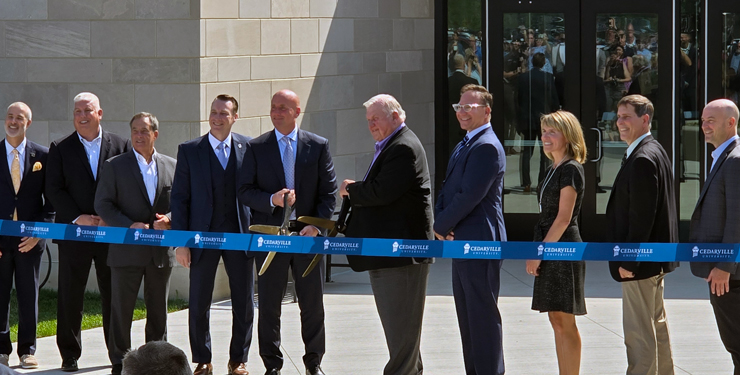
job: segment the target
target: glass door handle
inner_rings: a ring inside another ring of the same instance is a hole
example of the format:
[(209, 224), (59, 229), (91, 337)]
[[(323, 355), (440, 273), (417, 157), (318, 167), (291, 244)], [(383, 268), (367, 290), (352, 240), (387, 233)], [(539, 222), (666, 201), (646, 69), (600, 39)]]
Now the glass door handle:
[(602, 151), (603, 146), (602, 141), (602, 137), (603, 135), (601, 129), (597, 128), (591, 128), (587, 130), (592, 130), (597, 132), (598, 134), (598, 144), (597, 142), (598, 157), (595, 159), (589, 159), (590, 162), (598, 162), (602, 159), (603, 153), (603, 149)]

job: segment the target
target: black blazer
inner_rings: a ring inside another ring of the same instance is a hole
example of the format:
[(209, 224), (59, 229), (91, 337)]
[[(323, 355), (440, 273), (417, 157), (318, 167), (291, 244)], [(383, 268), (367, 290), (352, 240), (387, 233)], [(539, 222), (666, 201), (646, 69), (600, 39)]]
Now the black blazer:
[[(95, 192), (97, 188), (97, 182), (94, 178), (84, 147), (75, 131), (69, 135), (53, 142), (50, 147), (49, 152), (45, 189), (46, 195), (56, 209), (56, 223), (70, 223), (82, 214), (96, 214), (94, 207)], [(98, 178), (100, 174), (100, 170), (106, 160), (112, 157), (131, 150), (131, 142), (102, 129), (102, 136), (98, 169)]]
[(517, 127), (517, 131), (521, 133), (534, 132), (531, 134), (539, 134), (540, 124), (540, 115), (557, 111), (560, 105), (555, 86), (555, 81), (553, 75), (538, 68), (533, 69), (521, 75), (518, 80), (519, 91), (518, 92), (519, 114)]
[[(43, 189), (46, 173), (48, 169), (47, 161), (48, 149), (26, 139), (24, 169), (19, 190), (16, 195), (6, 157), (0, 163), (0, 198), (0, 218), (12, 221), (14, 212), (17, 208), (18, 220), (22, 221), (51, 222), (54, 218), (54, 210), (49, 201), (44, 199)], [(3, 238), (2, 246), (15, 246), (18, 240), (17, 236), (12, 238)], [(6, 156), (6, 139), (0, 142), (0, 152)], [(36, 248), (43, 248), (46, 240), (40, 240)], [(14, 243), (6, 245), (6, 240)]]
[[(364, 181), (358, 181), (347, 187), (351, 203), (351, 213), (348, 219), (346, 236), (351, 237), (414, 239), (429, 240), (434, 239), (432, 227), (433, 218), (431, 200), (431, 181), (425, 151), (419, 139), (408, 127), (404, 127), (390, 139), (370, 169)], [(356, 271), (360, 271), (407, 266), (412, 264), (412, 258), (358, 256), (347, 256), (351, 268)]]
[[(253, 209), (253, 220), (254, 224), (281, 225), (283, 220), (283, 208), (270, 206), (270, 196), (285, 187), (285, 176), (277, 139), (275, 132), (271, 130), (254, 139), (249, 142), (239, 174), (239, 201)], [(295, 165), (295, 187), (296, 195), (295, 210), (296, 216), (310, 216), (331, 219), (336, 203), (337, 182), (327, 140), (315, 134), (299, 129), (297, 133), (297, 145)]]
[[(156, 153), (153, 158), (157, 166), (157, 185), (153, 206), (150, 202), (142, 174), (133, 150), (107, 160), (101, 170), (95, 201), (95, 209), (106, 223), (111, 226), (128, 228), (135, 222), (148, 223), (153, 230), (153, 223), (156, 219), (155, 213), (170, 216), (170, 195), (175, 168), (176, 160), (168, 156)], [(131, 266), (146, 266), (152, 263), (160, 267), (172, 267), (175, 263), (174, 253), (170, 247), (136, 245), (110, 244), (107, 261), (108, 265), (116, 267)]]
[[(650, 242), (678, 243), (678, 226), (674, 184), (669, 158), (663, 148), (650, 134), (641, 141), (630, 155), (616, 177), (606, 211), (607, 225), (607, 241), (633, 243)], [(678, 262), (609, 262), (611, 275), (617, 282), (645, 279), (666, 272), (671, 272), (678, 266)], [(619, 267), (635, 273), (635, 277), (630, 279), (622, 279), (618, 271)]]
[[(207, 134), (201, 137), (180, 144), (178, 148), (177, 162), (171, 195), (172, 230), (209, 231), (213, 213), (213, 192), (210, 167), (210, 153), (213, 153)], [(237, 174), (241, 167), (249, 137), (232, 132), (232, 140), (231, 151), (235, 153)], [(242, 233), (248, 233), (248, 228), (250, 224), (250, 210), (247, 206), (234, 202), (237, 207), (240, 228)], [(197, 263), (203, 250), (198, 248), (191, 248), (192, 264)], [(238, 194), (238, 182), (236, 188)]]

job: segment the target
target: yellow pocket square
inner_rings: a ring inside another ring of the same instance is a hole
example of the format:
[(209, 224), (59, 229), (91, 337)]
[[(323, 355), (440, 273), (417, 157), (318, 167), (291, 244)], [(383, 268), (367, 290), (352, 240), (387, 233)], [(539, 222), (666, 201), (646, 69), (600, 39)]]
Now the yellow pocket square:
[(39, 163), (38, 161), (34, 163), (32, 171), (34, 172), (38, 171), (42, 169), (42, 165), (40, 161)]

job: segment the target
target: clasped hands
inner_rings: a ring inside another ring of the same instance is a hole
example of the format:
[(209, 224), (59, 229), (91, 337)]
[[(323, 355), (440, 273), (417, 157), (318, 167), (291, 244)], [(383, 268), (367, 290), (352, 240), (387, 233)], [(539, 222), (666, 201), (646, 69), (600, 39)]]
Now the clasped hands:
[[(155, 230), (167, 230), (171, 228), (171, 223), (169, 218), (165, 215), (160, 214), (156, 213), (155, 216), (157, 220), (153, 221), (153, 226)], [(150, 229), (150, 225), (142, 222), (135, 222), (129, 227), (132, 229)]]

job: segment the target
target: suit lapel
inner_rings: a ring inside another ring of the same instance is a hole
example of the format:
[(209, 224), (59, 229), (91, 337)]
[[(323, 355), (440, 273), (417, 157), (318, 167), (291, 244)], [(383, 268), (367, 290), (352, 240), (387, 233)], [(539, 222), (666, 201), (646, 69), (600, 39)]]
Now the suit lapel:
[(145, 201), (151, 206), (146, 188), (140, 168), (136, 156), (133, 151), (129, 151), (130, 155), (124, 155), (131, 160), (128, 164), (134, 179), (139, 187), (140, 191), (143, 195)]
[(154, 203), (152, 204), (151, 220), (154, 221), (155, 219), (154, 214), (163, 189), (165, 185), (164, 177), (166, 173), (165, 174), (164, 165), (160, 161), (161, 159), (159, 155), (155, 154), (153, 157), (154, 162), (156, 163), (157, 177), (157, 183), (155, 193)]
[(4, 177), (5, 175), (5, 179), (11, 188), (12, 190), (13, 188), (12, 177), (11, 178), (10, 171), (7, 161), (7, 155), (6, 148), (5, 143), (6, 145), (6, 140), (3, 140), (0, 144), (0, 150), (2, 150), (2, 153), (5, 154), (6, 158), (5, 158), (4, 162), (0, 163), (1, 164), (0, 168), (0, 172)]
[(295, 164), (295, 177), (296, 191), (298, 188), (298, 184), (301, 180), (303, 168), (307, 162), (309, 153), (310, 155), (311, 145), (305, 135), (302, 131), (298, 130), (297, 135), (297, 146)]
[(277, 137), (274, 131), (270, 131), (270, 133), (265, 143), (266, 150), (273, 165), (273, 170), (275, 171), (278, 178), (280, 182), (281, 186), (286, 187), (285, 174), (280, 153), (280, 149), (278, 144)]
[[(73, 142), (74, 147), (74, 151), (77, 155), (82, 161), (82, 164), (88, 173), (91, 180), (95, 181), (95, 178), (93, 174), (87, 154), (85, 150), (85, 146), (83, 144), (79, 139), (79, 133), (75, 132), (75, 136), (78, 137), (78, 142)], [(102, 141), (101, 143), (101, 152), (102, 150)]]
[(472, 144), (480, 138), (483, 134), (493, 130), (490, 128), (488, 128), (482, 131), (481, 131), (472, 138), (468, 140), (466, 144), (459, 152), (458, 156), (452, 161), (452, 156), (454, 156), (454, 150), (449, 164), (447, 170), (445, 178), (449, 177), (458, 161), (464, 158), (464, 157), (469, 151)]
[(240, 141), (232, 132), (232, 142), (231, 149), (235, 154), (237, 175), (241, 169), (242, 164), (246, 147), (245, 143)]
[(104, 162), (108, 159), (108, 155), (110, 152), (111, 145), (110, 144), (110, 136), (106, 131), (101, 130), (102, 134), (101, 139), (101, 143), (99, 157), (97, 170), (95, 175), (99, 175), (101, 169)]
[(212, 202), (212, 183), (210, 167), (210, 158), (211, 146), (209, 140), (209, 135), (207, 134), (202, 137), (202, 139), (199, 144), (198, 149), (199, 158), (201, 165), (203, 173), (202, 180), (205, 181), (209, 198)]
[(705, 182), (696, 205), (698, 207), (705, 195), (712, 181), (729, 154), (732, 150), (736, 147), (739, 140), (735, 140), (734, 142), (730, 143), (720, 155), (718, 159), (715, 163), (715, 165), (710, 174)]
[(404, 125), (404, 128), (400, 129), (392, 138), (388, 140), (384, 147), (378, 155), (378, 157), (372, 163), (372, 160), (364, 179), (365, 180), (370, 177), (372, 172), (373, 172), (381, 159), (384, 155), (387, 149), (395, 142), (402, 137), (405, 132), (408, 131), (408, 127)]
[(23, 182), (28, 175), (32, 172), (32, 165), (36, 158), (36, 149), (31, 146), (30, 141), (27, 140), (25, 150), (24, 171), (23, 176), (21, 182), (21, 187), (23, 187)]

